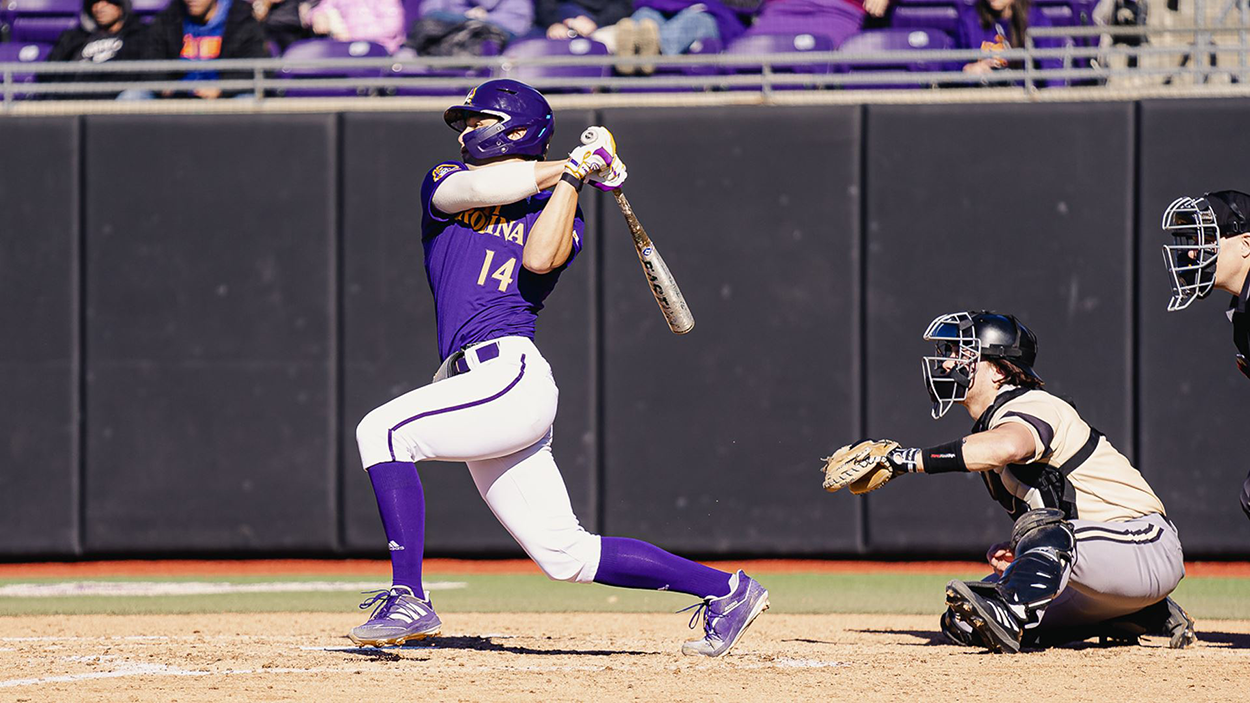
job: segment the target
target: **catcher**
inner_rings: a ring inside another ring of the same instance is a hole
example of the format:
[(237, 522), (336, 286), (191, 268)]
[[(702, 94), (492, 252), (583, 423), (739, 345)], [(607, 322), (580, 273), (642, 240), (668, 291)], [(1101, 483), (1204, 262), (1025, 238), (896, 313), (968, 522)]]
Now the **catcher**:
[(1036, 336), (1013, 316), (986, 312), (956, 312), (935, 318), (923, 336), (936, 345), (938, 355), (924, 358), (924, 377), (937, 419), (958, 403), (975, 419), (971, 435), (931, 448), (906, 448), (891, 440), (868, 440), (841, 449), (826, 460), (824, 486), (830, 492), (846, 487), (858, 495), (877, 489), (898, 475), (979, 471), (992, 497), (1008, 510), (1015, 522), (1008, 541), (991, 547), (986, 556), (995, 573), (981, 581), (951, 581), (946, 588), (948, 609), (941, 618), (941, 630), (952, 643), (1014, 654), (1024, 646), (1047, 646), (1099, 636), (1106, 640), (1135, 643), (1139, 635), (1166, 635), (1172, 648), (1183, 648), (1196, 640), (1191, 618), (1168, 597), (1184, 575), (1182, 549), (1176, 528), (1166, 517), (1164, 506), (1141, 475), (1103, 435), (1085, 422), (1070, 404), (1043, 389), (1043, 380), (1033, 371), (1037, 350)]

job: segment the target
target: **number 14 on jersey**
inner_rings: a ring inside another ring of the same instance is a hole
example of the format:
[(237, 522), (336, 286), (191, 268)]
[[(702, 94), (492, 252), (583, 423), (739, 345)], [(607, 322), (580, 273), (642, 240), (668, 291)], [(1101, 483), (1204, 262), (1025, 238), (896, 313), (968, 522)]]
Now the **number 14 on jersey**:
[(485, 257), (477, 281), (478, 286), (485, 286), (488, 277), (499, 281), (498, 290), (504, 293), (513, 280), (513, 275), (516, 264), (516, 258), (510, 258), (491, 273), (491, 269), (496, 252), (488, 248), (485, 253)]

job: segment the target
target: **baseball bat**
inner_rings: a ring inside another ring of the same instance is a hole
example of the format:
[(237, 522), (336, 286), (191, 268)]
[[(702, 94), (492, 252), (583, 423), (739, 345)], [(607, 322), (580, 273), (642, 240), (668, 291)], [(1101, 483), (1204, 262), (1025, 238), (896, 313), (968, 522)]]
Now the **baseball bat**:
[[(633, 208), (620, 188), (611, 191), (632, 235), (637, 255), (650, 289), (671, 331), (676, 334), (686, 334), (694, 328), (695, 321), (690, 309), (671, 272), (634, 212)], [(583, 144), (593, 141), (595, 135), (591, 129), (582, 134)]]

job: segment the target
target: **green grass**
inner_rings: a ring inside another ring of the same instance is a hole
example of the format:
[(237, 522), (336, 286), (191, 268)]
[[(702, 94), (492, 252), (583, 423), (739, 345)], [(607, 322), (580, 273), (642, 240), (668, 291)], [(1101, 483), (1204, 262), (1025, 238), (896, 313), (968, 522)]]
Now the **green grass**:
[[(432, 593), (439, 612), (671, 612), (693, 603), (691, 596), (552, 582), (539, 575), (438, 574), (426, 576), (430, 581), (452, 581), (468, 583), (467, 588)], [(943, 587), (950, 578), (978, 579), (981, 573), (945, 574), (762, 574), (758, 576), (770, 590), (773, 613), (893, 613), (934, 614), (943, 609)], [(97, 596), (22, 598), (0, 597), (0, 615), (110, 613), (114, 614), (252, 612), (352, 612), (365, 596), (348, 591), (324, 593), (252, 593), (213, 595), (137, 597)], [(1194, 617), (1209, 619), (1250, 619), (1250, 579), (1226, 578), (1189, 578), (1182, 583), (1175, 596)], [(338, 576), (208, 578), (198, 577), (171, 578), (83, 579), (118, 581), (221, 581), (235, 583), (316, 580), (325, 581), (370, 581), (369, 577), (350, 579)], [(55, 582), (63, 579), (0, 580), (0, 585), (14, 583)]]

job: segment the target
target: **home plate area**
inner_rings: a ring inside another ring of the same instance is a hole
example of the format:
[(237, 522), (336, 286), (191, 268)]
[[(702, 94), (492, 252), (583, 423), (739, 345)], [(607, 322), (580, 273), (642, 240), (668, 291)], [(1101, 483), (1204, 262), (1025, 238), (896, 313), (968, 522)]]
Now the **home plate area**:
[(680, 642), (694, 637), (682, 615), (621, 613), (447, 614), (443, 636), (409, 646), (378, 649), (353, 646), (344, 633), (360, 621), (360, 614), (274, 613), (268, 614), (19, 616), (4, 618), (0, 639), (0, 701), (81, 700), (161, 701), (180, 700), (331, 700), (351, 701), (427, 695), (439, 700), (588, 700), (609, 692), (630, 700), (788, 700), (1028, 697), (1040, 690), (1067, 701), (1120, 699), (1129, 686), (1137, 699), (1235, 700), (1250, 674), (1250, 621), (1210, 621), (1215, 631), (1190, 650), (1168, 650), (1161, 641), (1146, 641), (1144, 646), (1108, 648), (1089, 644), (1017, 655), (994, 655), (942, 643), (933, 617), (900, 615), (763, 615), (733, 651), (721, 659), (683, 657)]

